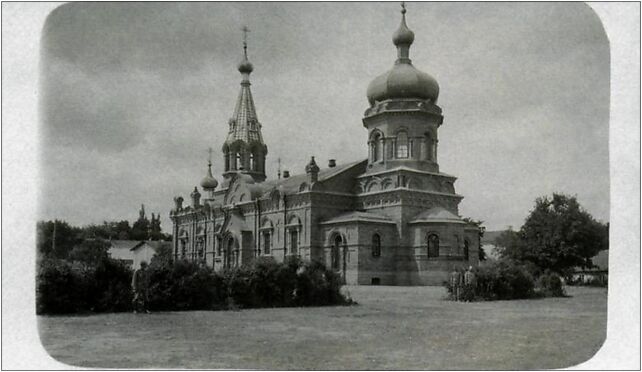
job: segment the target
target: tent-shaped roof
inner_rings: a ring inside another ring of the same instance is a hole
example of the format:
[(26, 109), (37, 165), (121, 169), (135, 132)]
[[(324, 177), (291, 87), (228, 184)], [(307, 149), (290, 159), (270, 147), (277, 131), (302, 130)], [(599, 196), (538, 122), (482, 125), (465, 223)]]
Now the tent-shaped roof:
[(321, 224), (331, 224), (353, 222), (380, 223), (389, 224), (394, 224), (396, 223), (386, 216), (370, 212), (360, 211), (351, 211), (329, 219), (325, 221), (321, 222)]
[(435, 223), (467, 223), (458, 216), (442, 207), (434, 207), (420, 213), (412, 220), (408, 223), (420, 223), (424, 222)]

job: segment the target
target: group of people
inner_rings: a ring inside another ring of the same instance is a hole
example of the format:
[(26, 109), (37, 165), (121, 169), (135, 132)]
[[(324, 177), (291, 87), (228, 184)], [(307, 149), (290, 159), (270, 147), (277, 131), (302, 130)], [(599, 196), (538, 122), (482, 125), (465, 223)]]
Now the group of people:
[(133, 299), (132, 305), (134, 313), (151, 313), (147, 308), (148, 296), (148, 287), (149, 283), (148, 276), (147, 264), (144, 260), (140, 265), (140, 268), (134, 270), (132, 277), (132, 285)]
[(470, 301), (474, 298), (476, 286), (476, 276), (471, 265), (466, 271), (457, 267), (450, 273), (450, 287), (452, 291), (452, 296), (455, 301)]

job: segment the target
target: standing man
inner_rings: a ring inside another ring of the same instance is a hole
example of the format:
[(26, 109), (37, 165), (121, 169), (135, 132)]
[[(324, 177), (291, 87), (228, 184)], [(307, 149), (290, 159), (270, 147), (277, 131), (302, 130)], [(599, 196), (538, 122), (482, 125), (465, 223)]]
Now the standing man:
[(450, 282), (452, 290), (452, 296), (453, 294), (455, 300), (457, 301), (461, 300), (460, 299), (461, 276), (459, 271), (456, 266), (451, 273), (450, 276)]
[(473, 299), (475, 297), (476, 281), (475, 273), (473, 271), (473, 267), (469, 266), (468, 270), (465, 272), (464, 277), (464, 283), (466, 290), (467, 298), (469, 301)]
[(150, 313), (146, 308), (147, 304), (148, 280), (147, 279), (148, 274), (146, 268), (147, 270), (147, 263), (143, 260), (140, 265), (140, 268), (135, 270), (132, 276), (133, 305), (133, 313), (143, 312)]

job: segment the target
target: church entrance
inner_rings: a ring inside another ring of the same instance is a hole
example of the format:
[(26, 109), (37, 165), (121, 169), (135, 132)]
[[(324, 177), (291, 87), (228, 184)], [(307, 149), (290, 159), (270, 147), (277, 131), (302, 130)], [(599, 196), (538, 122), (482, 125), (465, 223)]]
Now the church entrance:
[(343, 279), (345, 282), (346, 264), (346, 247), (343, 240), (341, 236), (337, 234), (334, 239), (331, 251), (331, 268), (336, 271), (340, 271)]

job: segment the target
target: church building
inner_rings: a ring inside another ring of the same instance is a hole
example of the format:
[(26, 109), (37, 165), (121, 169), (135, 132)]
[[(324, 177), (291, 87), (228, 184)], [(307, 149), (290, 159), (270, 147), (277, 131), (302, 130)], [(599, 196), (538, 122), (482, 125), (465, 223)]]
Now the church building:
[(172, 212), (174, 258), (198, 261), (218, 269), (234, 267), (250, 263), (259, 257), (268, 256), (280, 262), (296, 255), (305, 261), (320, 261), (340, 274), (346, 284), (373, 285), (441, 285), (453, 268), (478, 264), (479, 228), (459, 217), (458, 206), (463, 197), (455, 192), (455, 177), (440, 171), (438, 160), (438, 132), (444, 117), (438, 104), (439, 86), (436, 79), (412, 65), (409, 52), (415, 35), (407, 26), (403, 7), (401, 23), (392, 40), (397, 50), (397, 58), (391, 70), (375, 78), (367, 88), (368, 105), (362, 120), (365, 130), (363, 141), (367, 159), (347, 164), (337, 164), (332, 160), (322, 169), (313, 155), (307, 164), (301, 164), (301, 173), (268, 179), (264, 170), (269, 146), (264, 142), (250, 86), (250, 77), (253, 67), (247, 56), (247, 45), (244, 41), (244, 58), (237, 68), (242, 76), (240, 92), (222, 151), (224, 170), (220, 184), (212, 175), (210, 159), (206, 176), (201, 180), (202, 195), (197, 186), (191, 191), (189, 205), (184, 205), (182, 196), (175, 197)]

